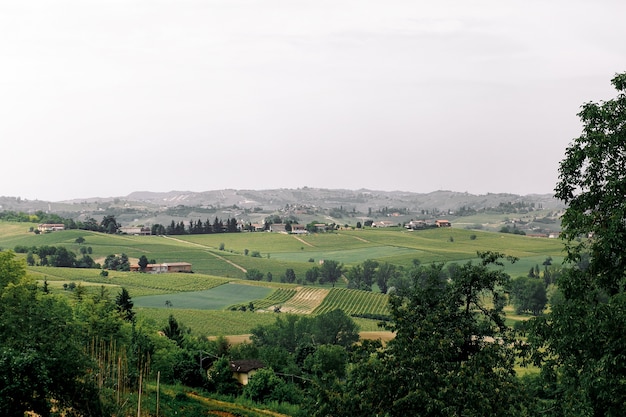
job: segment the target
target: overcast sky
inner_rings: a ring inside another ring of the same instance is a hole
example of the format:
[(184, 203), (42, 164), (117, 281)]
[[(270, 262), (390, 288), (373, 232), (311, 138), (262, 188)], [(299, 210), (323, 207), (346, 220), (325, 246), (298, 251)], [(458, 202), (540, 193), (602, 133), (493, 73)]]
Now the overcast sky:
[(431, 192), (439, 189), (475, 193), (552, 193), (557, 179), (558, 164), (568, 143), (581, 132), (577, 113), (584, 102), (606, 100), (616, 96), (609, 79), (626, 69), (626, 2), (622, 0), (485, 0), (481, 1), (319, 0), (216, 0), (0, 1), (0, 139), (2, 144), (0, 195), (54, 201), (73, 198), (124, 196), (133, 191), (296, 188), (313, 187)]

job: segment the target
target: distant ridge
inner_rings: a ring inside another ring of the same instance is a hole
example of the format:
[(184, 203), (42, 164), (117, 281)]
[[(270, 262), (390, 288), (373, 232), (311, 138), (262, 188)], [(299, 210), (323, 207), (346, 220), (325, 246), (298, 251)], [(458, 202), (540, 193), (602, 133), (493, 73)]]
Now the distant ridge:
[(60, 210), (75, 205), (112, 203), (134, 207), (138, 206), (157, 208), (182, 206), (219, 208), (236, 207), (243, 209), (261, 208), (265, 210), (279, 209), (295, 205), (328, 208), (340, 208), (364, 212), (386, 208), (403, 208), (409, 210), (457, 210), (463, 207), (477, 209), (521, 202), (534, 204), (545, 209), (561, 209), (565, 205), (550, 194), (539, 194), (519, 195), (507, 193), (490, 193), (479, 195), (463, 192), (440, 190), (427, 193), (420, 193), (404, 191), (386, 191), (363, 189), (356, 190), (303, 187), (294, 189), (285, 188), (260, 190), (247, 190), (225, 189), (199, 192), (174, 190), (166, 192), (137, 191), (124, 196), (100, 198), (95, 197), (53, 202), (36, 200), (26, 200), (13, 197), (0, 197), (0, 210)]
[[(507, 193), (491, 193), (480, 195), (444, 190), (440, 190), (427, 193), (419, 193), (403, 191), (385, 191), (364, 189), (352, 190), (303, 187), (295, 189), (282, 188), (278, 189), (249, 190), (224, 189), (199, 192), (185, 191), (154, 192), (148, 191), (138, 191), (116, 199), (134, 202), (141, 202), (161, 206), (201, 206), (221, 207), (236, 206), (242, 208), (261, 207), (265, 209), (280, 208), (295, 204), (322, 207), (353, 207), (358, 211), (365, 211), (369, 208), (376, 209), (383, 207), (395, 208), (455, 210), (462, 206), (474, 208), (495, 207), (501, 203), (532, 202), (548, 209), (563, 207), (562, 203), (550, 194), (531, 194), (525, 196)], [(113, 197), (105, 200), (111, 201)], [(72, 200), (75, 202), (84, 200)]]

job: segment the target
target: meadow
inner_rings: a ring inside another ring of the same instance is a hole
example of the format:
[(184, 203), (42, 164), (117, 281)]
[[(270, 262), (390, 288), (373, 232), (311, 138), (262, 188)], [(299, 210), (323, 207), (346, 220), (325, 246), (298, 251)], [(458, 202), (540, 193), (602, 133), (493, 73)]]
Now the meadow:
[[(112, 235), (80, 230), (69, 230), (36, 235), (28, 230), (31, 224), (0, 222), (0, 248), (12, 249), (19, 245), (28, 247), (45, 245), (64, 246), (78, 254), (81, 246), (90, 248), (91, 256), (99, 263), (108, 255), (125, 253), (133, 261), (143, 255), (160, 263), (175, 262), (191, 262), (194, 274), (164, 274), (158, 275), (110, 271), (108, 277), (101, 276), (99, 269), (77, 269), (34, 266), (28, 268), (29, 274), (40, 282), (47, 281), (51, 290), (70, 295), (63, 284), (81, 284), (90, 292), (102, 291), (101, 287), (114, 296), (124, 286), (135, 300), (138, 318), (162, 327), (170, 313), (195, 333), (210, 335), (248, 334), (254, 325), (274, 322), (276, 306), (280, 311), (301, 314), (317, 314), (340, 308), (348, 314), (359, 316), (378, 316), (386, 314), (386, 296), (377, 292), (367, 292), (345, 289), (345, 281), (338, 282), (336, 288), (326, 285), (280, 284), (280, 278), (290, 267), (301, 281), (307, 271), (324, 260), (334, 260), (344, 264), (345, 269), (369, 259), (409, 267), (416, 259), (422, 263), (441, 262), (466, 262), (476, 259), (477, 251), (497, 251), (519, 258), (518, 262), (505, 265), (505, 271), (514, 277), (526, 275), (530, 268), (543, 263), (548, 256), (555, 265), (563, 259), (563, 246), (560, 240), (454, 228), (409, 231), (398, 227), (375, 229), (350, 229), (329, 233), (293, 235), (262, 232), (246, 233), (172, 236), (142, 236)], [(265, 275), (271, 273), (274, 282), (244, 280), (246, 270), (257, 269)], [(357, 322), (363, 330), (376, 330), (378, 321), (359, 318)], [(251, 303), (256, 311), (238, 311)], [(84, 238), (83, 244), (76, 243), (77, 238)]]

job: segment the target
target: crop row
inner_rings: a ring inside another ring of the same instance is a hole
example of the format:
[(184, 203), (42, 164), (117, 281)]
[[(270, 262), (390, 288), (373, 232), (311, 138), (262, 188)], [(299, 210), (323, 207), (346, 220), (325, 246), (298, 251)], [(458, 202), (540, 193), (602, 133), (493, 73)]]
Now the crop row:
[(282, 306), (281, 311), (298, 314), (310, 314), (321, 304), (328, 294), (329, 290), (320, 288), (310, 287), (298, 287), (297, 292), (293, 297), (285, 302)]
[(339, 308), (349, 315), (362, 315), (366, 314), (373, 315), (385, 315), (389, 314), (388, 307), (388, 296), (380, 293), (367, 292), (358, 290), (341, 288), (333, 288), (330, 292), (313, 312), (315, 314), (325, 313)]
[[(264, 298), (251, 301), (255, 308), (256, 309), (265, 309), (272, 306), (280, 306), (287, 301), (293, 297), (298, 291), (294, 288), (278, 288), (269, 295), (270, 296)], [(228, 307), (229, 310), (237, 310), (241, 307), (246, 307), (250, 304), (236, 304)]]

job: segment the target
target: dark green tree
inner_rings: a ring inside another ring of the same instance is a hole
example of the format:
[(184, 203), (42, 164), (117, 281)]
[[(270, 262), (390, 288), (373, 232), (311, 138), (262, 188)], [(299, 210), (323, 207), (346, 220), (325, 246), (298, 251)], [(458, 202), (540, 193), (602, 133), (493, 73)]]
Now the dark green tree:
[(121, 317), (125, 320), (131, 322), (135, 321), (135, 313), (133, 310), (134, 304), (131, 298), (129, 293), (126, 288), (122, 287), (115, 300), (116, 308)]
[(100, 224), (100, 230), (101, 230), (106, 233), (113, 234), (117, 233), (119, 229), (121, 226), (117, 221), (114, 215), (108, 215), (104, 216)]
[(389, 283), (394, 281), (399, 274), (399, 272), (396, 266), (387, 262), (383, 262), (385, 263), (380, 264), (377, 270), (376, 275), (376, 282), (382, 294), (386, 294), (388, 289)]
[(319, 268), (315, 266), (305, 272), (305, 280), (309, 283), (313, 284), (313, 283), (317, 282), (317, 281), (319, 277)]
[(173, 341), (180, 347), (182, 347), (184, 340), (184, 332), (182, 326), (180, 326), (178, 322), (171, 313), (168, 318), (168, 322), (167, 326), (162, 329), (162, 330), (166, 337)]
[(320, 276), (319, 280), (321, 284), (331, 283), (334, 288), (336, 283), (343, 274), (343, 264), (333, 260), (325, 260), (322, 264), (320, 268)]
[(567, 208), (561, 219), (561, 236), (566, 246), (568, 267), (556, 279), (561, 295), (548, 314), (533, 321), (528, 342), (535, 347), (533, 360), (542, 368), (542, 385), (553, 387), (545, 396), (546, 411), (559, 416), (623, 416), (626, 392), (623, 387), (626, 380), (626, 339), (623, 332), (626, 319), (626, 196), (626, 72), (615, 76), (611, 82), (618, 92), (615, 98), (599, 103), (585, 103), (578, 115), (582, 123), (582, 133), (568, 147), (559, 167), (559, 181), (555, 189), (555, 196), (566, 204)]
[(143, 272), (145, 271), (147, 266), (150, 263), (145, 255), (141, 255), (140, 259), (139, 257), (138, 265), (141, 271)]
[(289, 268), (285, 270), (284, 281), (288, 283), (294, 283), (296, 280), (296, 276), (295, 271), (291, 268)]
[(519, 277), (510, 281), (510, 291), (511, 299), (517, 314), (530, 313), (536, 316), (541, 314), (545, 308), (547, 303), (547, 293), (543, 280), (538, 278), (524, 277)]
[(390, 298), (391, 321), (386, 327), (396, 333), (385, 349), (364, 357), (363, 361), (350, 368), (345, 385), (337, 389), (317, 391), (312, 395), (318, 402), (311, 415), (360, 416), (404, 416), (408, 415), (431, 416), (489, 416), (518, 415), (524, 409), (524, 391), (514, 371), (516, 355), (514, 333), (505, 323), (503, 310), (505, 297), (501, 290), (509, 278), (502, 270), (502, 255), (495, 253), (480, 253), (480, 263), (469, 262), (446, 271), (442, 265), (417, 266), (410, 274), (411, 287), (399, 291)]
[(257, 269), (253, 268), (252, 268), (248, 270), (247, 270), (245, 275), (246, 279), (256, 281), (260, 281), (262, 280), (264, 276), (262, 272)]

